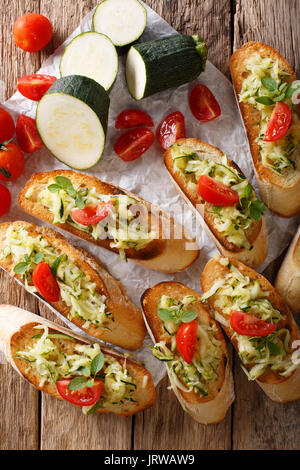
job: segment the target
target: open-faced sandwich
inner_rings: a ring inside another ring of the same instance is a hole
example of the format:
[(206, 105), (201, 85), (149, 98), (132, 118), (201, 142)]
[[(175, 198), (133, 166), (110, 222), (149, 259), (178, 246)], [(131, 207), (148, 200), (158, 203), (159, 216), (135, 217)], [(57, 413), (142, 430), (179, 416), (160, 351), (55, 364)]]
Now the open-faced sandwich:
[(80, 248), (75, 248), (62, 236), (58, 234), (51, 229), (43, 228), (24, 222), (20, 221), (0, 224), (0, 266), (22, 283), (29, 292), (40, 294), (41, 298), (50, 304), (61, 314), (90, 335), (102, 340), (124, 348), (133, 350), (141, 347), (145, 336), (146, 331), (141, 311), (129, 300), (120, 282), (114, 279), (102, 266), (99, 261)]
[(105, 183), (94, 177), (72, 171), (57, 170), (33, 175), (19, 195), (19, 203), (22, 209), (45, 222), (52, 224), (83, 239), (110, 250), (119, 253), (124, 260), (130, 259), (147, 268), (167, 273), (173, 273), (185, 269), (195, 261), (199, 253), (195, 243), (179, 224), (158, 208), (137, 196), (111, 184)]
[(263, 212), (266, 208), (262, 202), (258, 199), (253, 188), (236, 164), (227, 158), (222, 151), (200, 140), (189, 138), (177, 140), (168, 150), (165, 155), (165, 165), (176, 188), (195, 213), (199, 212), (204, 220), (209, 234), (219, 250), (225, 256), (230, 255), (253, 267), (260, 265), (265, 259), (268, 249), (268, 241), (267, 228)]
[(0, 350), (5, 354), (8, 361), (19, 374), (23, 376), (39, 390), (49, 394), (58, 399), (67, 401), (82, 408), (83, 413), (88, 415), (94, 412), (106, 413), (111, 412), (121, 416), (129, 416), (150, 407), (155, 401), (156, 394), (151, 375), (144, 367), (110, 349), (100, 347), (98, 343), (89, 342), (84, 338), (69, 330), (29, 312), (10, 305), (0, 305)]
[(287, 303), (295, 314), (300, 313), (300, 226), (299, 226), (282, 264), (277, 275), (275, 286), (279, 293)]
[(274, 288), (264, 277), (235, 259), (217, 256), (208, 262), (201, 276), (201, 285), (204, 293), (203, 300), (207, 300), (217, 321), (219, 321), (237, 351), (242, 363), (242, 367), (250, 380), (255, 380), (271, 399), (278, 402), (286, 402), (300, 399), (300, 359), (298, 349), (300, 336), (298, 328), (288, 307)]
[(227, 411), (234, 399), (234, 393), (233, 382), (226, 345), (221, 329), (210, 316), (207, 306), (201, 303), (201, 295), (179, 282), (163, 282), (145, 291), (142, 297), (142, 304), (145, 320), (151, 337), (155, 344), (152, 349), (154, 356), (166, 365), (172, 389), (177, 397), (184, 410), (200, 423), (207, 424), (219, 422), (225, 417)]
[(232, 78), (242, 117), (248, 138), (254, 166), (262, 199), (270, 209), (281, 216), (288, 217), (295, 215), (300, 209), (300, 112), (299, 105), (292, 104), (292, 97), (295, 91), (295, 85), (296, 75), (288, 63), (275, 49), (261, 42), (249, 42), (233, 54), (230, 65)]

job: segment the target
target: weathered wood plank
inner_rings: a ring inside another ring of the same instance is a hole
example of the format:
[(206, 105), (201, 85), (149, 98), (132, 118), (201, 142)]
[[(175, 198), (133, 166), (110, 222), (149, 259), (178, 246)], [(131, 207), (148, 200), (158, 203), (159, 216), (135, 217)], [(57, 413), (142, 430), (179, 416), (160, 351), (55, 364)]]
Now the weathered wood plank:
[[(249, 382), (239, 365), (239, 359), (235, 356), (235, 385), (237, 398), (234, 406), (233, 427), (233, 449), (298, 449), (300, 444), (300, 435), (297, 431), (299, 422), (300, 402), (285, 404), (277, 404), (268, 399), (257, 384)], [(277, 49), (299, 73), (300, 55), (298, 46), (300, 38), (299, 18), (300, 6), (298, 0), (292, 0), (288, 2), (284, 0), (254, 0), (250, 2), (246, 0), (237, 0), (234, 21), (234, 49), (241, 47), (245, 42), (253, 40), (266, 42)], [(272, 282), (280, 263), (275, 261), (267, 270), (265, 274)]]

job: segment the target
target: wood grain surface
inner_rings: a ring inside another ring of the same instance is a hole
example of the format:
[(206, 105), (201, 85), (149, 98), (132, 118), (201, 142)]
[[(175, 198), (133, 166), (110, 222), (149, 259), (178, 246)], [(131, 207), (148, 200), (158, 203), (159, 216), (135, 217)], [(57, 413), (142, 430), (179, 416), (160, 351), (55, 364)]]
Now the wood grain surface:
[[(168, 383), (167, 378), (161, 382), (157, 389), (158, 401), (152, 408), (132, 418), (123, 419), (108, 415), (85, 418), (78, 409), (36, 391), (5, 364), (0, 364), (0, 449), (202, 449), (300, 449), (299, 419), (300, 402), (282, 405), (270, 402), (255, 383), (249, 382), (239, 366), (238, 358), (234, 355), (233, 366), (237, 399), (223, 423), (206, 427), (198, 424), (183, 412), (173, 393), (167, 389)], [(299, 52), (300, 30), (299, 22), (300, 6), (299, 0), (146, 0), (147, 4), (180, 32), (198, 33), (209, 42), (209, 59), (229, 78), (229, 59), (233, 50), (249, 40), (262, 40), (277, 48), (300, 73), (300, 57)], [(1, 65), (0, 80), (4, 82), (1, 99), (5, 99), (15, 92), (18, 77), (35, 72), (52, 52), (77, 27), (81, 20), (98, 2), (94, 0), (0, 0), (0, 16), (1, 28), (0, 43)], [(54, 27), (54, 35), (50, 44), (41, 53), (27, 54), (16, 47), (12, 39), (12, 26), (17, 17), (29, 11), (39, 12), (49, 17)], [(53, 315), (47, 308), (27, 294), (4, 273), (0, 271), (0, 302), (13, 304), (27, 309), (53, 320)], [(267, 272), (271, 280), (276, 270), (276, 265)]]

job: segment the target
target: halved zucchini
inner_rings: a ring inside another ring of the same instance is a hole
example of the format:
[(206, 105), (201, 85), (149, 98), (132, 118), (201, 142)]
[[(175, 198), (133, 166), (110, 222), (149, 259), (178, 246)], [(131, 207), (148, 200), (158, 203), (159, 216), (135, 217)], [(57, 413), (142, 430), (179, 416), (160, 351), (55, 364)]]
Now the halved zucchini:
[(93, 16), (93, 25), (94, 31), (104, 34), (111, 39), (115, 46), (122, 47), (130, 44), (136, 41), (142, 34), (146, 26), (147, 18), (147, 13), (145, 9), (138, 0), (105, 0), (99, 5), (98, 5)]
[(84, 32), (73, 39), (66, 48), (60, 62), (60, 73), (62, 77), (73, 75), (82, 75), (94, 79), (107, 90), (111, 87), (116, 78), (118, 71), (118, 57), (116, 49), (111, 40), (105, 35), (94, 32)]
[(36, 120), (37, 129), (44, 144), (55, 157), (70, 167), (78, 170), (90, 168), (96, 164), (103, 153), (107, 128), (108, 114), (110, 100), (108, 95), (102, 86), (95, 81), (87, 77), (75, 75), (57, 79), (39, 102), (37, 109)]

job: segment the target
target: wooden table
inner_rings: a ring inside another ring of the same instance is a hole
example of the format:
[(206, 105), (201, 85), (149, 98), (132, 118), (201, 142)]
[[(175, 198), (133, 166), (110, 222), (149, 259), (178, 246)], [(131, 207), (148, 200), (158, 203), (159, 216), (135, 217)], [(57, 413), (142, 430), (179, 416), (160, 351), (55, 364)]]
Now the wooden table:
[[(13, 372), (10, 366), (0, 364), (0, 449), (299, 449), (300, 443), (299, 420), (300, 402), (282, 405), (271, 402), (255, 383), (250, 383), (241, 369), (238, 358), (234, 356), (233, 365), (236, 393), (236, 400), (223, 423), (206, 427), (198, 424), (182, 411), (173, 393), (167, 389), (167, 379), (163, 380), (157, 389), (158, 399), (156, 405), (135, 417), (124, 419), (113, 416), (99, 416), (83, 417), (80, 411), (66, 403), (41, 394)], [(209, 42), (209, 59), (229, 78), (229, 59), (233, 50), (250, 40), (262, 40), (275, 47), (284, 55), (300, 75), (300, 57), (299, 53), (300, 33), (299, 17), (300, 11), (300, 0), (145, 0), (148, 4), (180, 32), (198, 33)], [(52, 53), (78, 25), (83, 17), (97, 4), (97, 0), (1, 0), (0, 7), (1, 34), (0, 39), (1, 62), (0, 77), (5, 83), (3, 101), (15, 92), (18, 77), (38, 71), (44, 59)], [(12, 40), (12, 26), (17, 17), (29, 11), (39, 12), (50, 18), (55, 30), (53, 39), (43, 52), (31, 54), (25, 53), (16, 47)], [(18, 286), (6, 274), (0, 272), (0, 302), (16, 305), (52, 319), (53, 315), (40, 303)]]

